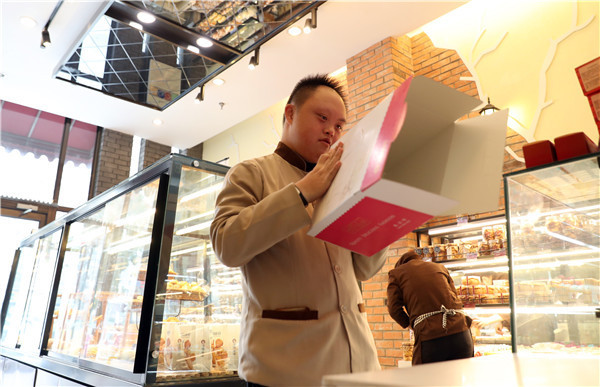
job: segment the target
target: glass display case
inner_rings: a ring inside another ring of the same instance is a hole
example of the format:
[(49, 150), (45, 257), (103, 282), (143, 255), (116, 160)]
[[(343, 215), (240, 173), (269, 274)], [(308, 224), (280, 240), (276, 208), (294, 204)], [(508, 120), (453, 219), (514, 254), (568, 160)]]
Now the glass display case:
[(462, 217), (457, 224), (415, 230), (420, 245), (416, 250), (424, 260), (443, 264), (448, 270), (454, 282), (458, 296), (463, 303), (466, 314), (477, 321), (471, 328), (475, 346), (475, 355), (479, 356), (507, 352), (511, 352), (511, 341), (509, 293), (508, 258), (506, 254), (507, 239), (506, 230), (506, 219), (503, 215), (469, 221)]
[(226, 267), (218, 261), (211, 246), (209, 232), (216, 197), (228, 167), (174, 154), (168, 156), (46, 226), (22, 242), (17, 252), (2, 313), (2, 355), (43, 370), (67, 376), (87, 385), (196, 385), (202, 383), (235, 385), (242, 382), (237, 376), (238, 346), (242, 295), (240, 270)]
[(600, 172), (599, 153), (504, 175), (507, 210), (510, 262), (511, 266), (512, 306), (513, 345), (518, 352), (554, 352), (588, 356), (600, 356)]
[(274, 1), (270, 0), (250, 1), (207, 1), (187, 0), (175, 2), (171, 1), (143, 0), (141, 6), (151, 12), (167, 19), (172, 22), (190, 29), (195, 32), (204, 34), (233, 48), (243, 51), (250, 47), (258, 41), (271, 34), (283, 25), (298, 17), (311, 6), (312, 2), (308, 1)]

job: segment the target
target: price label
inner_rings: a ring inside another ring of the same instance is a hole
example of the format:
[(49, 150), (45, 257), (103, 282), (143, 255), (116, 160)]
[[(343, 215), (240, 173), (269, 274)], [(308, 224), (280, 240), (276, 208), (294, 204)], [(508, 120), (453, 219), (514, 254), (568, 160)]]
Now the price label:
[(472, 252), (466, 254), (466, 260), (468, 261), (472, 261), (477, 259), (478, 255), (478, 253)]

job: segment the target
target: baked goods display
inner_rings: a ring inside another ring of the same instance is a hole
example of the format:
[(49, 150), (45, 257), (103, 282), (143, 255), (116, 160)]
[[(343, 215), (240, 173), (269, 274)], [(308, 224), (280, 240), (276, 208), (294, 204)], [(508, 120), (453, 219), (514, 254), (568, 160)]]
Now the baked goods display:
[(180, 281), (173, 279), (167, 282), (167, 298), (176, 299), (186, 300), (201, 301), (205, 299), (208, 294), (207, 289), (196, 282), (189, 283), (186, 281)]
[(594, 246), (598, 246), (600, 240), (597, 221), (583, 213), (567, 212), (552, 214), (544, 216), (524, 218), (515, 223), (514, 228), (513, 248), (516, 253), (524, 253), (536, 251), (569, 249), (576, 246), (568, 240), (575, 240), (581, 243)]
[[(241, 274), (239, 269), (233, 269), (220, 264), (213, 254), (207, 254), (207, 244), (199, 258), (192, 253), (188, 261), (173, 260), (166, 281), (166, 292), (163, 298), (164, 302), (163, 317), (160, 340), (154, 343), (152, 354), (157, 363), (156, 377), (158, 382), (191, 381), (195, 379), (236, 374), (238, 361), (239, 323), (241, 312)], [(203, 278), (211, 278), (209, 282)]]
[(239, 324), (223, 324), (207, 323), (203, 324), (191, 323), (176, 317), (171, 317), (163, 322), (160, 342), (155, 344), (154, 356), (157, 360), (157, 380), (165, 381), (222, 375), (233, 375), (237, 373), (238, 349), (237, 344), (239, 340)]
[[(489, 276), (466, 276), (462, 278), (461, 285), (456, 286), (457, 293), (459, 297), (464, 304), (507, 304), (509, 301), (509, 289), (507, 285), (506, 286), (498, 284), (494, 285), (490, 284)], [(482, 278), (487, 278), (483, 282)], [(488, 284), (483, 284), (485, 282)]]
[(506, 254), (506, 228), (503, 224), (499, 226), (490, 226), (482, 229), (482, 240), (478, 241), (466, 241), (456, 240), (450, 243), (437, 243), (430, 246), (424, 246), (415, 250), (425, 261), (442, 262), (456, 260), (498, 256)]

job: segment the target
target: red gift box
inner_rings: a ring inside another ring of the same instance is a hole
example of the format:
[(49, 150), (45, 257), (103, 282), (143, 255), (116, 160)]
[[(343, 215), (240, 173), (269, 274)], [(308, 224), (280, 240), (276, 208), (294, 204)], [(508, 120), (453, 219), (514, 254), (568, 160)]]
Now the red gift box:
[(556, 154), (558, 160), (563, 160), (591, 153), (597, 152), (598, 148), (589, 137), (588, 137), (582, 132), (577, 132), (557, 137), (554, 139)]
[(526, 168), (529, 168), (554, 162), (557, 158), (555, 147), (551, 141), (547, 140), (541, 140), (533, 142), (527, 144), (522, 147), (525, 160)]
[(592, 94), (600, 91), (600, 56), (576, 68), (575, 71), (584, 95), (588, 96)]

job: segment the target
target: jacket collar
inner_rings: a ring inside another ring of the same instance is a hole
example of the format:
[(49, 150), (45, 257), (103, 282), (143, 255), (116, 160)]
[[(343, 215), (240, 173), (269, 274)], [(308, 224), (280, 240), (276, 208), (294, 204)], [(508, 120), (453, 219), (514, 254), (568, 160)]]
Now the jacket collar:
[(277, 147), (274, 152), (281, 157), (290, 164), (306, 172), (310, 172), (314, 168), (316, 164), (310, 163), (305, 160), (298, 154), (282, 142), (279, 142)]

